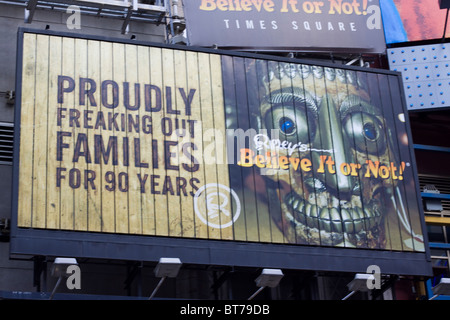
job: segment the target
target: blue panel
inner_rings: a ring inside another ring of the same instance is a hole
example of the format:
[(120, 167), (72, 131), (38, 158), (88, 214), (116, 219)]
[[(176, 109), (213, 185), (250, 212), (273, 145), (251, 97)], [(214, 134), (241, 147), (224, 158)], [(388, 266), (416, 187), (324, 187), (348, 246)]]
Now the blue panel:
[(419, 150), (435, 151), (442, 152), (450, 152), (450, 148), (446, 147), (432, 146), (430, 145), (414, 144), (414, 149)]
[(429, 245), (430, 248), (443, 249), (450, 249), (450, 243), (442, 243), (430, 242)]
[(428, 193), (422, 192), (421, 194), (422, 198), (428, 198), (445, 199), (450, 199), (450, 194), (444, 194)]

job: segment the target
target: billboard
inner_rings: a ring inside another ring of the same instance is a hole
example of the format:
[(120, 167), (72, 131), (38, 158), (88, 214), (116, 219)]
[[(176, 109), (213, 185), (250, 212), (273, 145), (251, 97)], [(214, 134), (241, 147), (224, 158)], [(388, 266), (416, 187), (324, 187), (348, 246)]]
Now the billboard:
[(186, 19), (189, 45), (209, 47), (236, 48), (243, 50), (260, 50), (283, 51), (294, 50), (327, 52), (385, 53), (385, 42), (379, 1), (353, 0), (308, 1), (286, 0), (281, 1), (263, 0), (251, 1), (243, 0), (196, 0), (183, 2)]
[[(57, 254), (157, 261), (160, 256), (181, 256), (183, 262), (234, 265), (257, 265), (338, 270), (365, 270), (371, 259), (401, 272), (427, 274), (428, 266), (413, 155), (409, 140), (399, 73), (331, 65), (319, 65), (311, 62), (213, 50), (189, 50), (185, 47), (167, 46), (22, 30), (19, 34), (17, 129), (15, 148), (12, 253)], [(326, 264), (327, 259), (342, 260), (342, 264)]]
[(390, 44), (414, 41), (441, 39), (450, 36), (450, 30), (447, 29), (445, 36), (444, 34), (447, 10), (440, 9), (439, 1), (420, 1), (398, 0), (384, 0), (380, 2), (386, 39), (386, 43)]

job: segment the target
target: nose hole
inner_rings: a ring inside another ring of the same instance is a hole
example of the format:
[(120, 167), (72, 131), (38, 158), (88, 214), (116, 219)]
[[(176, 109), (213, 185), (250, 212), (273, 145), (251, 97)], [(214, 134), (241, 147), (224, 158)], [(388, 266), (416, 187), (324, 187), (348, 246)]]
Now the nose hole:
[(317, 178), (309, 178), (305, 180), (304, 184), (308, 190), (308, 191), (313, 193), (316, 192), (322, 192), (327, 191), (327, 188), (325, 183), (321, 180)]
[(350, 201), (353, 195), (361, 193), (360, 192), (360, 185), (359, 181), (357, 177), (348, 177), (348, 183), (343, 186), (338, 185), (336, 189), (336, 192), (339, 199), (343, 200)]
[(343, 201), (350, 201), (353, 195), (361, 193), (361, 189), (359, 181), (357, 177), (348, 177), (348, 183), (344, 186), (338, 185), (334, 182), (333, 183), (317, 178), (310, 178), (305, 181), (305, 185), (308, 189), (309, 192), (316, 193), (327, 192), (330, 194)]

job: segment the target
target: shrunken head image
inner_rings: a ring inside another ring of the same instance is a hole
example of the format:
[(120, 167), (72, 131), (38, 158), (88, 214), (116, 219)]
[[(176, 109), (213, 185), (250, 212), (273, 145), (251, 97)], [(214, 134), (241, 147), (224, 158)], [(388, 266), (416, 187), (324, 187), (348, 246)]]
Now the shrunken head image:
[[(279, 210), (271, 210), (270, 215), (288, 243), (316, 245), (370, 248), (390, 248), (406, 246), (422, 248), (420, 231), (412, 231), (411, 219), (419, 219), (408, 212), (404, 191), (404, 173), (410, 164), (400, 159), (392, 106), (382, 106), (382, 93), (380, 87), (372, 85), (378, 80), (365, 73), (343, 69), (292, 63), (257, 61), (246, 65), (246, 83), (257, 87), (247, 98), (250, 111), (249, 126), (255, 133), (246, 149), (240, 149), (240, 166), (252, 168), (258, 182), (257, 191), (260, 203), (277, 203)], [(392, 236), (403, 232), (403, 237)]]

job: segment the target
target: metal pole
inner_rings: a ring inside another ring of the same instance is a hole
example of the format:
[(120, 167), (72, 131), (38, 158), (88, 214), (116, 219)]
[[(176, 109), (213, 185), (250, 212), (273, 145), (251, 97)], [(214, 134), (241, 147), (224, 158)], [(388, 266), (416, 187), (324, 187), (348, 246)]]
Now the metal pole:
[(170, 38), (170, 43), (172, 43), (173, 38), (175, 35), (173, 23), (173, 18), (171, 5), (169, 1), (166, 1), (165, 5), (168, 11), (169, 15), (169, 24), (171, 39)]
[(248, 300), (251, 300), (265, 288), (266, 287), (260, 287), (253, 295), (248, 298)]
[(443, 42), (445, 38), (447, 25), (449, 13), (450, 8), (448, 8), (447, 11), (445, 23), (443, 37), (442, 36), (442, 40)]
[(148, 300), (151, 300), (154, 296), (158, 290), (159, 288), (162, 284), (166, 278), (167, 277), (162, 277), (159, 282), (155, 289), (153, 291)]
[(356, 294), (356, 291), (353, 291), (351, 292), (346, 296), (341, 300), (345, 300), (352, 296), (355, 292)]
[(55, 293), (60, 284), (62, 277), (63, 276), (59, 276), (59, 277), (55, 286), (50, 296), (49, 300), (52, 300)]

